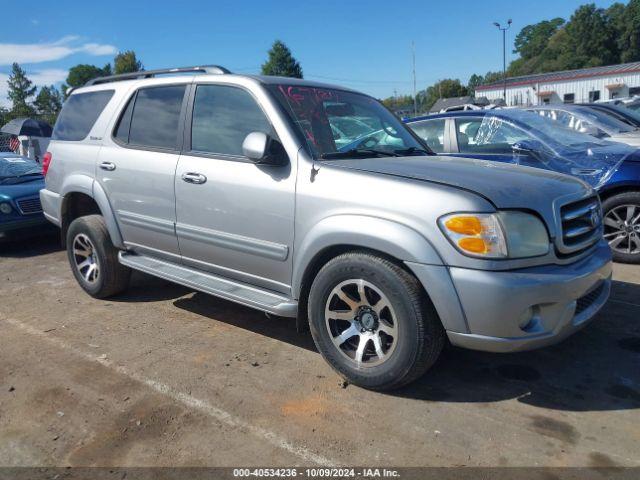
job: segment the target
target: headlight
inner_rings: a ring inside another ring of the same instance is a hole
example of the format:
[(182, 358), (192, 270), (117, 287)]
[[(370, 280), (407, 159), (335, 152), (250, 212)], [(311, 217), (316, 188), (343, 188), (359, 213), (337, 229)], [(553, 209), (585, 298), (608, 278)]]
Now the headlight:
[(0, 212), (4, 214), (9, 214), (12, 212), (12, 208), (10, 204), (8, 203), (0, 203)]
[(549, 237), (545, 226), (536, 216), (522, 212), (514, 211), (503, 211), (491, 214), (475, 213), (460, 213), (447, 215), (440, 218), (439, 225), (443, 232), (458, 250), (465, 255), (483, 258), (522, 258), (543, 255), (548, 253), (550, 245)]

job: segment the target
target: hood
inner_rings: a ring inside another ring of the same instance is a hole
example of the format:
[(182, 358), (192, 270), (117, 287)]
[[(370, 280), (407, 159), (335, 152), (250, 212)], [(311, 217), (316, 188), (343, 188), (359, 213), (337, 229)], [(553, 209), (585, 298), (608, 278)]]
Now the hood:
[(554, 222), (553, 200), (564, 196), (586, 194), (593, 190), (585, 183), (570, 176), (546, 170), (496, 162), (456, 157), (434, 156), (389, 157), (368, 159), (336, 160), (323, 160), (322, 164), (355, 170), (415, 179), (447, 185), (474, 192), (486, 198), (498, 208), (505, 209), (532, 209), (537, 211), (551, 222)]
[(45, 187), (45, 183), (43, 178), (39, 178), (35, 180), (23, 183), (4, 185), (0, 184), (0, 200), (13, 200), (26, 197), (39, 195), (39, 191)]

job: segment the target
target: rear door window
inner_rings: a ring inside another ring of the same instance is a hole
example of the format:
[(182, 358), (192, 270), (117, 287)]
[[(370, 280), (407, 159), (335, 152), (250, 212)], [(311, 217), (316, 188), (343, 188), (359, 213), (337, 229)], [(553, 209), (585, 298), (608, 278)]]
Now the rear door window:
[(79, 141), (86, 138), (98, 118), (113, 95), (115, 90), (102, 90), (91, 92), (74, 94), (67, 99), (59, 116), (56, 122), (52, 135), (52, 140), (71, 141)]
[(445, 119), (435, 119), (421, 122), (411, 123), (409, 125), (419, 137), (425, 140), (430, 149), (437, 153), (444, 153), (445, 122)]
[[(138, 91), (133, 109), (127, 142), (131, 145), (174, 150), (178, 149), (179, 135), (178, 128), (180, 121), (180, 116), (186, 85), (175, 86), (168, 86), (144, 88)], [(121, 135), (119, 130), (116, 135)]]

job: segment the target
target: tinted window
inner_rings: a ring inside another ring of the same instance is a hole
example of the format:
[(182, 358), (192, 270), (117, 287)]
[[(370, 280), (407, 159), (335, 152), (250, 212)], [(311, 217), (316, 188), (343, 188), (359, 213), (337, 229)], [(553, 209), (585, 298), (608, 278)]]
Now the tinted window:
[(517, 142), (532, 138), (529, 134), (518, 128), (495, 117), (487, 117), (483, 118), (457, 119), (455, 120), (458, 145), (458, 152), (463, 153), (502, 154), (512, 154), (512, 146)]
[(125, 110), (121, 117), (121, 118), (114, 134), (114, 137), (118, 140), (124, 143), (128, 143), (132, 113), (135, 100), (135, 94), (129, 101)]
[(439, 153), (445, 152), (444, 151), (445, 120), (446, 119), (436, 119), (417, 123), (408, 124), (414, 130), (417, 135), (425, 140), (427, 144), (434, 152)]
[(72, 95), (67, 99), (61, 112), (56, 122), (52, 136), (52, 140), (77, 141), (83, 140), (89, 133), (101, 113), (113, 95), (115, 90), (104, 90)]
[(249, 93), (241, 89), (233, 87), (213, 85), (201, 85), (197, 87), (194, 105), (192, 125), (192, 142), (191, 149), (195, 151), (239, 156), (243, 156), (242, 143), (248, 134), (255, 131), (271, 134), (271, 127), (263, 112)]
[(177, 149), (178, 128), (182, 103), (185, 89), (185, 85), (180, 86), (174, 86), (147, 88), (139, 90), (136, 98), (132, 116), (129, 137), (129, 144), (171, 149)]

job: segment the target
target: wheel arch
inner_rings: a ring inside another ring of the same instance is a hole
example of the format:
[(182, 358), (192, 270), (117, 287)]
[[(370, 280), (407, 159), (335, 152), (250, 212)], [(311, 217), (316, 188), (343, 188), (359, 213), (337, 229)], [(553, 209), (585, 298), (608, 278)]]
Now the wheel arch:
[(94, 214), (99, 214), (103, 217), (113, 244), (117, 248), (124, 248), (121, 234), (116, 221), (115, 216), (105, 193), (101, 186), (92, 179), (82, 176), (84, 178), (76, 178), (76, 182), (68, 182), (66, 187), (63, 191), (61, 206), (61, 231), (63, 246), (66, 242), (66, 233), (71, 222), (79, 217)]
[(319, 270), (331, 259), (346, 252), (357, 251), (365, 251), (392, 261), (412, 275), (414, 275), (404, 262), (412, 262), (442, 265), (442, 261), (438, 253), (426, 238), (408, 226), (384, 219), (352, 215), (342, 215), (328, 218), (319, 223), (307, 234), (295, 252), (292, 280), (292, 295), (299, 300), (299, 305), (297, 325), (299, 331), (307, 328), (306, 304), (310, 287)]

